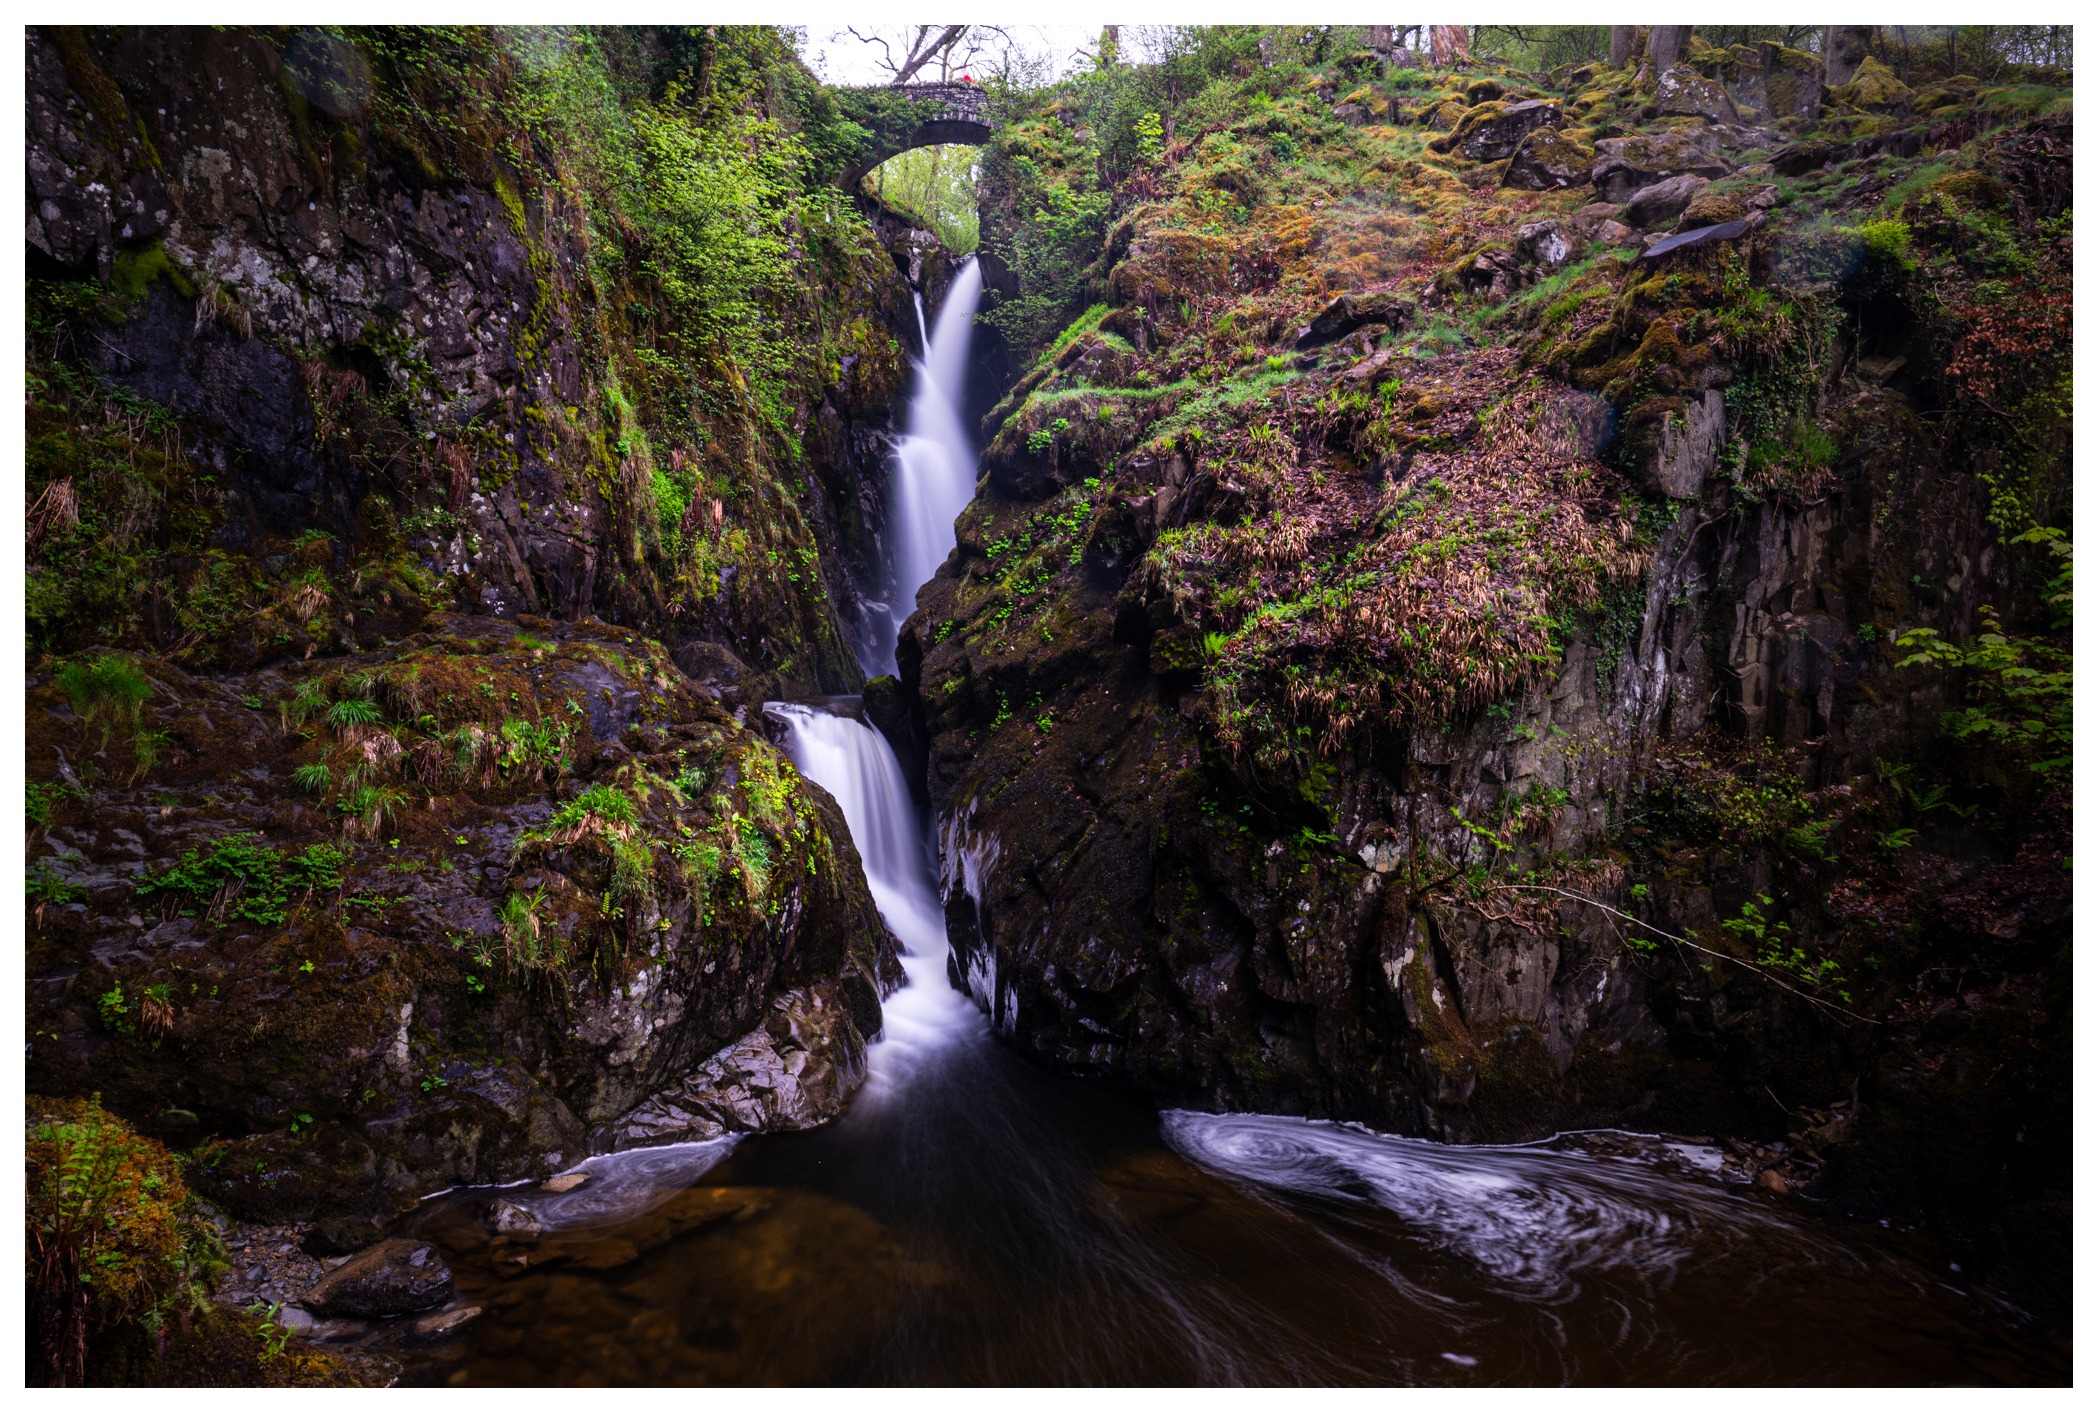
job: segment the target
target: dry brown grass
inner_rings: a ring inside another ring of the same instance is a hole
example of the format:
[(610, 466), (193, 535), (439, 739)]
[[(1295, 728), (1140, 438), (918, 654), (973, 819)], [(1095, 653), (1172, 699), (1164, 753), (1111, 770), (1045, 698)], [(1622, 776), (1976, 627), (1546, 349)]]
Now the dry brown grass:
[[(1440, 721), (1523, 690), (1557, 670), (1567, 614), (1594, 604), (1607, 584), (1636, 578), (1645, 567), (1625, 486), (1592, 452), (1600, 427), (1595, 399), (1536, 383), (1481, 417), (1485, 390), (1505, 385), (1504, 355), (1481, 355), (1450, 371), (1429, 424), (1464, 440), (1455, 451), (1418, 450), (1382, 491), (1320, 458), (1275, 475), (1273, 458), (1262, 458), (1265, 505), (1240, 528), (1180, 538), (1157, 567), (1186, 617), (1222, 628), (1207, 687), (1214, 720), (1226, 749), (1300, 749), (1307, 733), (1321, 751), (1336, 751), (1365, 728)], [(1411, 405), (1396, 398), (1382, 418), (1405, 420)], [(1336, 415), (1330, 406), (1302, 414), (1313, 426)]]

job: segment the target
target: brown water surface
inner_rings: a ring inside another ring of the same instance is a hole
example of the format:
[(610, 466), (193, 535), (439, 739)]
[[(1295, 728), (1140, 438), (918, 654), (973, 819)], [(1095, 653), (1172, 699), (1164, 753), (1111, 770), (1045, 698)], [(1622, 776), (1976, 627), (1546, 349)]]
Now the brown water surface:
[[(526, 1190), (454, 1194), (428, 1205), (420, 1229), (446, 1249), (464, 1293), (488, 1312), (453, 1342), (412, 1353), (411, 1380), (435, 1384), (1486, 1383), (2061, 1383), (2070, 1377), (2067, 1343), (1963, 1288), (1946, 1263), (1894, 1233), (1821, 1215), (1810, 1204), (1730, 1187), (1685, 1167), (1545, 1147), (1456, 1148), (1293, 1119), (1155, 1112), (1115, 1090), (1042, 1073), (978, 1033), (962, 1039), (899, 1091), (863, 1094), (847, 1117), (824, 1130), (599, 1162), (594, 1183), (560, 1199)], [(534, 1239), (491, 1238), (482, 1217), (496, 1196), (539, 1211), (549, 1230)]]

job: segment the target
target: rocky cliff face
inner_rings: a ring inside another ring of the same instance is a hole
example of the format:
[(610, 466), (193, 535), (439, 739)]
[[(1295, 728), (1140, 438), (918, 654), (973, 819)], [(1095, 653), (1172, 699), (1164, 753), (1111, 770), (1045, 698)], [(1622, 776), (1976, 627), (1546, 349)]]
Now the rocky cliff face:
[[(533, 98), (499, 36), (458, 37), (455, 54), (399, 53), (303, 33), (285, 46), (249, 33), (53, 31), (28, 35), (30, 247), (39, 274), (112, 283), (126, 305), (107, 328), (66, 327), (62, 343), (119, 386), (182, 416), (192, 445), (225, 479), (211, 550), (254, 555), (264, 539), (320, 530), (354, 543), (365, 498), (377, 491), (403, 529), (404, 549), (443, 581), (441, 596), (461, 612), (598, 617), (646, 630), (675, 648), (689, 640), (719, 641), (797, 690), (846, 690), (859, 680), (849, 645), (858, 620), (847, 546), (868, 553), (866, 509), (904, 367), (897, 338), (915, 333), (909, 291), (871, 229), (847, 207), (832, 213), (834, 232), (787, 230), (783, 238), (822, 272), (780, 315), (818, 346), (800, 350), (790, 384), (771, 390), (689, 348), (646, 276), (670, 258), (628, 227), (628, 250), (607, 256), (625, 212), (570, 164), (576, 154), (523, 113)], [(426, 84), (479, 57), (489, 72), (454, 98), (461, 116), (426, 133), (401, 129)], [(672, 61), (636, 38), (637, 51), (605, 59), (667, 71)]]
[[(248, 1217), (381, 1214), (439, 1186), (530, 1177), (607, 1148), (822, 1121), (843, 1107), (899, 971), (836, 807), (762, 737), (765, 697), (857, 686), (858, 583), (879, 581), (887, 438), (915, 329), (903, 231), (877, 230), (829, 189), (806, 145), (823, 141), (821, 98), (769, 31), (716, 35), (43, 29), (26, 35), (31, 283), (30, 693), (32, 1090), (87, 1094), (198, 1156), (197, 1186)], [(732, 226), (698, 201), (765, 205)]]
[[(2045, 556), (2014, 535), (2066, 509), (2066, 424), (2046, 406), (2065, 374), (2066, 329), (2028, 318), (2019, 406), (1982, 413), (1971, 374), (1993, 318), (1992, 260), (2031, 290), (2066, 279), (2062, 120), (1949, 123), (1934, 100), (1737, 101), (1786, 57), (1702, 50), (1655, 100), (1624, 74), (1577, 71), (1558, 93), (1491, 78), (1432, 94), (1350, 96), (1316, 70), (1222, 79), (1202, 101), (1207, 129), (1133, 174), (1143, 189), (1088, 276), (1102, 300), (1055, 340), (986, 423), (988, 481), (901, 654), (926, 727), (956, 970), (1013, 1045), (1061, 1068), (1129, 1079), (1171, 1103), (1327, 1115), (1458, 1140), (1517, 1139), (1604, 1122), (1715, 1131), (1758, 1143), (1778, 1185), (1810, 1179), (1859, 1210), (1938, 1220), (2028, 1293), (2065, 1286), (2037, 1231), (2065, 1220), (2066, 878), (2059, 797), (2027, 767), (1956, 743), (1940, 723), (1967, 684), (1909, 664), (1897, 631), (1968, 637), (1990, 604), (2038, 624)], [(1069, 104), (999, 139), (1043, 171), (1069, 164)], [(1526, 179), (1518, 150), (1538, 133), (1593, 157), (1576, 186)]]

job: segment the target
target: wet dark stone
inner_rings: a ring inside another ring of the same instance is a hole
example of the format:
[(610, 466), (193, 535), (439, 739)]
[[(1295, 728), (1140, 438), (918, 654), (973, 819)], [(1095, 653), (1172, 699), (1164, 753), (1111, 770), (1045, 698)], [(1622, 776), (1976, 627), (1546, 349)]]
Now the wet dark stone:
[(452, 1274), (432, 1244), (397, 1237), (370, 1247), (318, 1282), (301, 1302), (310, 1310), (321, 1315), (373, 1318), (413, 1313), (442, 1303), (452, 1292)]
[(1386, 292), (1356, 295), (1343, 294), (1335, 297), (1300, 333), (1293, 347), (1300, 351), (1323, 346), (1372, 323), (1401, 328), (1412, 319), (1416, 308), (1410, 303)]
[(1661, 241), (1645, 252), (1643, 258), (1651, 260), (1680, 251), (1723, 241), (1738, 239), (1750, 229), (1750, 221), (1736, 220), (1675, 234)]

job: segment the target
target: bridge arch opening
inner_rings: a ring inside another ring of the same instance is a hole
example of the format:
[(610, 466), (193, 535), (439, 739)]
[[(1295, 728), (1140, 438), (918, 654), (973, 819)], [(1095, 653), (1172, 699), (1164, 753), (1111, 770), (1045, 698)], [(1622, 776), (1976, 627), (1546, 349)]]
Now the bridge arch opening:
[(861, 178), (861, 192), (915, 225), (932, 232), (946, 248), (960, 256), (976, 252), (980, 243), (978, 184), (980, 177), (980, 147), (974, 144), (940, 143), (909, 148), (886, 159)]

